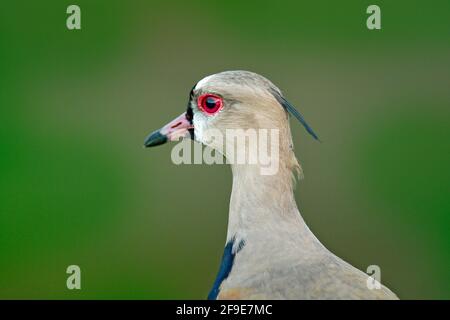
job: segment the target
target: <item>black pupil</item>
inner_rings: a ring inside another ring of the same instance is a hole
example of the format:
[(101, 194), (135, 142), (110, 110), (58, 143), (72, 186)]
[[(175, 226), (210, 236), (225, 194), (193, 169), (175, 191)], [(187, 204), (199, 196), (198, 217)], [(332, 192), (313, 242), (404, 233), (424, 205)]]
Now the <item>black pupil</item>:
[(210, 109), (212, 109), (216, 107), (216, 99), (212, 97), (208, 97), (207, 99), (206, 97), (205, 103), (206, 107)]

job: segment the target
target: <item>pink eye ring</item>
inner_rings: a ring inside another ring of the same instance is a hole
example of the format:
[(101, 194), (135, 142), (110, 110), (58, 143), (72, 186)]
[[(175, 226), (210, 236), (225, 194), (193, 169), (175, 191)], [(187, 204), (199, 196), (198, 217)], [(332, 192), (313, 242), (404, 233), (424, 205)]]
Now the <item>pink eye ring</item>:
[(199, 97), (197, 102), (198, 104), (199, 109), (203, 112), (209, 115), (212, 115), (218, 112), (223, 106), (223, 101), (221, 97), (213, 94), (204, 94)]

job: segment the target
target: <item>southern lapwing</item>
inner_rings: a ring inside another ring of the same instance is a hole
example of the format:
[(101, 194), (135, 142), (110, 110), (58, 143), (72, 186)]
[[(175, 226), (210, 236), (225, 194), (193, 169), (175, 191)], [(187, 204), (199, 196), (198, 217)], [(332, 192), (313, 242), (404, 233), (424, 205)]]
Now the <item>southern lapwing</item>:
[[(204, 78), (192, 88), (186, 112), (162, 128), (150, 134), (145, 141), (146, 148), (184, 137), (189, 137), (219, 151), (229, 160), (229, 140), (226, 134), (231, 131), (244, 133), (248, 130), (276, 129), (278, 140), (270, 138), (269, 145), (277, 142), (278, 162), (275, 174), (263, 174), (260, 162), (231, 162), (233, 178), (226, 244), (217, 277), (208, 296), (209, 299), (397, 299), (396, 295), (377, 281), (375, 286), (368, 285), (372, 279), (366, 274), (347, 263), (326, 249), (310, 230), (299, 213), (293, 192), (295, 172), (302, 172), (294, 153), (288, 117), (289, 113), (300, 121), (312, 138), (319, 139), (299, 112), (286, 100), (279, 89), (263, 76), (247, 71), (225, 71)], [(215, 130), (225, 136), (224, 143), (215, 143), (207, 133)], [(251, 154), (255, 149), (233, 145), (233, 150), (237, 153), (244, 150)]]

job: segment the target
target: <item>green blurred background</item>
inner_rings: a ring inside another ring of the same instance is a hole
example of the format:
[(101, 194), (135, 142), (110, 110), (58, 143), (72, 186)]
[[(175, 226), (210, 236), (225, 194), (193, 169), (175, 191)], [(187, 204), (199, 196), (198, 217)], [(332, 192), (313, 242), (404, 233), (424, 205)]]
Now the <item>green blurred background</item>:
[[(298, 203), (306, 222), (327, 247), (363, 271), (372, 263), (381, 266), (381, 280), (402, 298), (450, 298), (450, 62), (450, 4), (449, 0), (423, 1), (236, 1), (121, 1), (117, 0), (37, 1), (4, 1), (0, 5), (0, 298), (125, 299), (205, 298), (215, 278), (225, 240), (231, 177), (227, 166), (190, 165), (176, 166), (170, 162), (171, 144), (148, 150), (142, 148), (143, 137), (184, 111), (191, 86), (205, 75), (225, 70), (244, 69), (261, 73), (276, 83), (303, 113), (324, 143), (315, 143), (298, 123), (292, 124), (297, 153), (306, 174), (296, 189)], [(366, 27), (366, 7), (374, 2), (382, 8), (382, 31), (369, 31)], [(82, 31), (66, 30), (66, 6), (76, 3), (81, 7)], [(66, 268), (73, 263), (82, 269), (82, 289), (70, 291), (66, 288)]]

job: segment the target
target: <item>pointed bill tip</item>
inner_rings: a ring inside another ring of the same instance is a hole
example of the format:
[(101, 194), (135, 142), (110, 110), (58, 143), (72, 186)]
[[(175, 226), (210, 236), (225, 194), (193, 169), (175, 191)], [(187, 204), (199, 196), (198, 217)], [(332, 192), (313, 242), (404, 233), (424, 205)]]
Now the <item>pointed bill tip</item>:
[(162, 134), (160, 131), (161, 130), (158, 130), (153, 132), (145, 139), (144, 143), (144, 147), (146, 148), (160, 145), (166, 143), (168, 140), (167, 136)]

